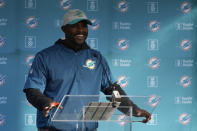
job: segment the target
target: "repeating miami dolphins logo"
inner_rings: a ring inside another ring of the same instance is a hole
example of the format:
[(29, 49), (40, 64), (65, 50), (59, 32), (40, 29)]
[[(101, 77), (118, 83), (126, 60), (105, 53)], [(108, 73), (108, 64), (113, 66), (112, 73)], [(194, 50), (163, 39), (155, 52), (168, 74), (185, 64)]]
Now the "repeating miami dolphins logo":
[(60, 1), (60, 5), (64, 11), (65, 10), (66, 10), (70, 8), (71, 6), (71, 0), (62, 0)]
[(180, 85), (185, 88), (185, 87), (189, 87), (191, 84), (191, 78), (188, 76), (182, 76), (180, 80)]
[(5, 38), (4, 37), (0, 35), (0, 47), (2, 47), (5, 43)]
[(30, 68), (32, 65), (33, 61), (35, 57), (34, 55), (29, 55), (26, 59), (26, 63)]
[(5, 1), (4, 0), (0, 0), (0, 8), (1, 8), (5, 5)]
[(124, 39), (120, 39), (117, 44), (118, 44), (118, 47), (122, 50), (126, 50), (129, 46), (129, 41), (123, 38)]
[(149, 28), (152, 32), (156, 32), (160, 29), (160, 25), (159, 22), (158, 22), (154, 20), (149, 23)]
[(31, 16), (26, 19), (26, 24), (29, 28), (33, 28), (37, 27), (38, 23), (37, 19), (33, 16)]
[(117, 81), (119, 85), (123, 88), (127, 86), (128, 84), (128, 80), (126, 76), (121, 76), (117, 79), (119, 80)]
[(87, 59), (85, 65), (82, 66), (85, 67), (91, 70), (95, 69), (95, 61), (91, 60), (92, 59)]
[(2, 86), (5, 82), (6, 75), (1, 75), (0, 73), (0, 86)]
[(159, 67), (160, 65), (160, 60), (158, 58), (154, 57), (153, 57), (149, 59), (148, 63), (149, 67), (152, 67), (150, 68), (155, 69)]
[(189, 123), (191, 119), (191, 115), (187, 114), (188, 113), (184, 113), (180, 115), (179, 118), (179, 122), (183, 125), (185, 125)]
[(192, 47), (192, 42), (186, 39), (185, 39), (181, 41), (180, 46), (182, 50), (187, 51)]
[(155, 107), (158, 105), (160, 100), (158, 96), (154, 95), (153, 95), (149, 97), (148, 102), (150, 106)]
[(6, 120), (4, 115), (0, 114), (0, 126), (4, 124), (5, 120)]
[(185, 14), (189, 13), (190, 12), (192, 8), (191, 3), (187, 2), (183, 2), (180, 7), (182, 12)]
[(120, 1), (118, 4), (118, 9), (121, 10), (119, 11), (123, 13), (128, 11), (128, 3), (125, 1)]
[(92, 22), (91, 29), (94, 30), (98, 30), (98, 29), (100, 26), (99, 21), (94, 18), (90, 20)]

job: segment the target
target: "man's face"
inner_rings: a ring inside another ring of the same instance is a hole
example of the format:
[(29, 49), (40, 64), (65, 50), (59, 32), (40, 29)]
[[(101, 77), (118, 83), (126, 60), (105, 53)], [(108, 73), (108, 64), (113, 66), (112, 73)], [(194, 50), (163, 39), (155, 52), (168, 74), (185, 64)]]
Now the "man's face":
[(85, 41), (88, 35), (88, 29), (87, 22), (85, 21), (81, 21), (77, 23), (72, 25), (67, 25), (63, 27), (62, 28), (63, 31), (65, 32), (66, 36), (67, 39), (73, 41), (75, 43), (79, 44), (83, 44)]

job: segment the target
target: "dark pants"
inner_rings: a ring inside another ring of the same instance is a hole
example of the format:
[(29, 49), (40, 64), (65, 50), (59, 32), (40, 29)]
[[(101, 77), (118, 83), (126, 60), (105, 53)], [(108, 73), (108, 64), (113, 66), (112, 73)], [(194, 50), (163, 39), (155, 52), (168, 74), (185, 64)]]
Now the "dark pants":
[[(62, 130), (58, 130), (54, 128), (39, 128), (38, 131), (60, 131)], [(97, 131), (97, 129), (93, 130), (91, 131)], [(77, 131), (78, 131), (78, 130), (77, 129)], [(85, 129), (85, 131), (86, 131), (86, 130)]]

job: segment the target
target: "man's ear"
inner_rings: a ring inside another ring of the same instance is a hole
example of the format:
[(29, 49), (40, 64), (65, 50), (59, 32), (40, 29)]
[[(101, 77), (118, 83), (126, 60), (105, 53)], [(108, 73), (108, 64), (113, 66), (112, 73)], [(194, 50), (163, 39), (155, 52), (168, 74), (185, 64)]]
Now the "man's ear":
[(67, 28), (67, 26), (62, 26), (61, 28), (64, 33), (68, 32), (67, 31), (68, 26)]

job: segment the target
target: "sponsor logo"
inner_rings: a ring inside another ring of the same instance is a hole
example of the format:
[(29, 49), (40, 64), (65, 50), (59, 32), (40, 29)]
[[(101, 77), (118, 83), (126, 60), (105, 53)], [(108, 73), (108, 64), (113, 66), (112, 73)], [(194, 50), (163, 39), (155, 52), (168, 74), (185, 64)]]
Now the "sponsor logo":
[(179, 118), (179, 122), (183, 125), (185, 125), (189, 123), (191, 119), (191, 115), (187, 114), (188, 113), (184, 113), (180, 115)]
[(6, 120), (4, 115), (0, 114), (0, 126), (1, 126), (5, 123), (5, 119)]
[(128, 78), (125, 76), (120, 76), (117, 81), (118, 84), (123, 88), (127, 86), (129, 82), (128, 83)]
[(126, 67), (130, 67), (131, 65), (131, 59), (112, 59), (112, 62), (113, 66)]
[(183, 96), (177, 96), (173, 99), (175, 100), (175, 104), (192, 104), (192, 97), (190, 96), (185, 97)]
[(5, 43), (5, 38), (4, 37), (0, 35), (0, 47), (4, 47), (3, 46)]
[(91, 70), (95, 69), (95, 61), (91, 60), (92, 59), (87, 59), (85, 65), (82, 66), (85, 67), (86, 67), (90, 69)]
[(154, 126), (158, 125), (158, 114), (152, 114), (151, 116), (151, 120), (149, 120), (149, 123), (148, 121), (147, 125)]
[(118, 30), (131, 30), (131, 28), (132, 24), (129, 22), (113, 22), (113, 29)]
[(147, 12), (151, 14), (152, 13), (159, 13), (158, 2), (148, 2), (147, 5)]
[(184, 51), (188, 51), (192, 46), (192, 42), (186, 39), (185, 39), (183, 40), (182, 40), (180, 44), (180, 48)]
[(129, 41), (123, 38), (124, 39), (120, 39), (117, 44), (118, 44), (119, 49), (124, 50), (126, 50), (129, 46)]
[(119, 10), (119, 11), (123, 13), (128, 11), (128, 2), (126, 1), (120, 1), (117, 6)]
[(158, 76), (147, 76), (147, 87), (153, 88), (157, 88), (158, 86)]
[(27, 18), (26, 21), (26, 25), (30, 28), (34, 28), (38, 26), (38, 22), (37, 18), (33, 17), (35, 16), (31, 16)]
[(0, 104), (7, 104), (7, 97), (3, 96), (0, 96)]
[(70, 8), (71, 6), (71, 0), (61, 0), (60, 3), (61, 8), (64, 10), (66, 10)]
[(34, 9), (36, 9), (36, 0), (25, 0), (25, 8)]
[(101, 26), (100, 25), (99, 21), (95, 19), (91, 19), (92, 25), (91, 24), (91, 28), (94, 32), (94, 30), (99, 30), (97, 29)]
[(182, 30), (189, 31), (194, 29), (194, 24), (192, 23), (176, 23), (176, 30)]
[(33, 61), (35, 57), (34, 55), (29, 55), (26, 59), (26, 63), (30, 68), (32, 65)]
[(153, 57), (149, 59), (148, 63), (149, 67), (152, 67), (150, 68), (155, 69), (159, 67), (160, 65), (160, 60), (158, 58), (154, 57)]
[(25, 114), (25, 126), (35, 126), (36, 124), (36, 114)]
[(188, 76), (182, 76), (180, 80), (180, 85), (185, 88), (190, 86), (191, 84), (191, 78)]
[(148, 102), (150, 106), (155, 107), (159, 104), (160, 98), (158, 96), (154, 95), (153, 95), (149, 97)]
[(5, 3), (5, 0), (0, 0), (0, 8), (4, 7)]
[(6, 18), (0, 18), (0, 26), (6, 26), (8, 21)]
[(4, 65), (8, 63), (7, 62), (8, 58), (3, 56), (0, 56), (0, 65)]
[(158, 51), (159, 50), (158, 43), (158, 39), (148, 39), (148, 48), (146, 48), (150, 51)]
[(187, 2), (183, 2), (180, 7), (181, 11), (185, 14), (189, 13), (190, 12), (192, 8), (191, 3)]
[(192, 59), (179, 59), (175, 60), (175, 66), (180, 67), (193, 67), (194, 65), (194, 60)]
[(6, 75), (4, 75), (0, 74), (0, 86), (3, 86), (5, 82), (6, 78)]
[(88, 45), (93, 49), (98, 49), (98, 39), (96, 38), (88, 38), (87, 41)]
[(159, 22), (158, 22), (154, 20), (149, 23), (149, 27), (150, 31), (155, 32), (156, 32), (160, 29), (160, 25)]
[(36, 36), (25, 36), (25, 48), (36, 48)]
[(90, 11), (98, 11), (98, 0), (87, 0), (87, 10)]

